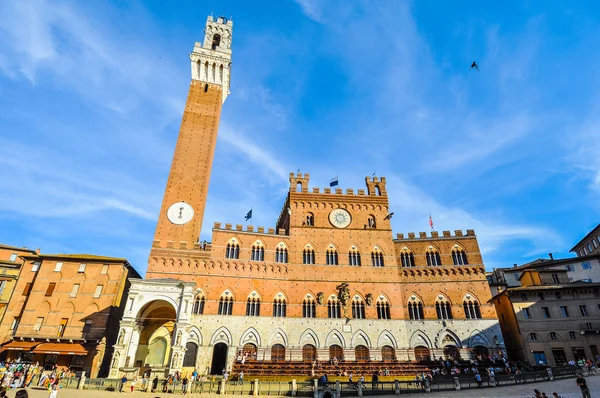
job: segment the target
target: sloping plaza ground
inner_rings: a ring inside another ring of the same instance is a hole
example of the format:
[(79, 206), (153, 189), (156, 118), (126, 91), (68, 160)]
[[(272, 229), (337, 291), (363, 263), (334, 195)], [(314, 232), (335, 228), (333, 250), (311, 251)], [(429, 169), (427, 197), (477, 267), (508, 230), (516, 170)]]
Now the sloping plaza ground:
[[(529, 383), (503, 387), (465, 390), (458, 392), (433, 392), (429, 394), (420, 393), (414, 394), (403, 394), (399, 397), (408, 397), (412, 398), (421, 397), (441, 398), (446, 397), (451, 398), (486, 397), (503, 397), (528, 398), (533, 397), (533, 390), (536, 389), (546, 393), (551, 398), (553, 392), (557, 392), (561, 396), (567, 398), (573, 398), (582, 396), (574, 378), (568, 378), (551, 382)], [(181, 394), (146, 393), (140, 392), (129, 393), (129, 392), (124, 393), (101, 391), (84, 391), (67, 389), (69, 390), (61, 390), (58, 395), (59, 398), (95, 398), (117, 396), (121, 395), (133, 398), (153, 398), (158, 397), (163, 398), (177, 396), (183, 395)], [(600, 376), (588, 376), (586, 379), (590, 388), (592, 397), (596, 397), (600, 398)], [(237, 395), (191, 394), (187, 397), (194, 398), (240, 398), (245, 396)], [(47, 398), (49, 394), (47, 390), (31, 389), (27, 389), (31, 398)], [(8, 393), (11, 398), (15, 396), (15, 390)], [(380, 395), (377, 397), (386, 397), (391, 398), (397, 396), (393, 395), (384, 396)]]

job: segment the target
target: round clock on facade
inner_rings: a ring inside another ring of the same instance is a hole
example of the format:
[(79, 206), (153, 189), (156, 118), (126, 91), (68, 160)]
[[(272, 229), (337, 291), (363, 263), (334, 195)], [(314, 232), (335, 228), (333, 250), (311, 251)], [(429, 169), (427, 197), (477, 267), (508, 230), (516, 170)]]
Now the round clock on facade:
[(191, 205), (185, 202), (176, 202), (169, 207), (167, 211), (167, 216), (170, 222), (174, 224), (180, 225), (185, 224), (191, 220), (194, 215), (194, 211)]
[(331, 224), (335, 227), (340, 228), (344, 228), (349, 225), (351, 221), (351, 217), (348, 211), (341, 209), (334, 209), (329, 215), (329, 219)]

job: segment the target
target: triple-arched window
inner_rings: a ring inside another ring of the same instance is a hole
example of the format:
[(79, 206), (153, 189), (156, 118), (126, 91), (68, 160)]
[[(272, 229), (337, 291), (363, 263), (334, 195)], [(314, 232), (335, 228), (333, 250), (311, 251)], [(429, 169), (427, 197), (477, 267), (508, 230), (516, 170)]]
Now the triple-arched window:
[(371, 258), (372, 266), (375, 267), (383, 267), (384, 265), (384, 257), (382, 252), (378, 247), (374, 247), (371, 253)]
[(251, 256), (251, 261), (264, 261), (264, 251), (265, 253), (264, 246), (259, 242), (255, 242), (252, 247)]
[(442, 266), (440, 254), (437, 250), (430, 246), (427, 250), (426, 253), (426, 257), (427, 265), (430, 266)]
[(239, 259), (239, 255), (240, 249), (239, 243), (234, 239), (233, 239), (227, 244), (226, 249), (225, 257), (229, 259)]
[(203, 294), (200, 294), (195, 297), (194, 302), (192, 314), (203, 314), (205, 303), (205, 298)]
[(302, 307), (302, 316), (305, 318), (316, 318), (316, 301), (311, 297), (307, 297), (303, 300)]
[(441, 294), (437, 299), (435, 305), (438, 320), (439, 319), (445, 320), (448, 319), (452, 319), (452, 310), (450, 302), (443, 296)]
[(233, 297), (226, 295), (225, 296), (221, 296), (220, 300), (219, 298), (218, 313), (220, 315), (232, 315), (233, 299)]
[(409, 319), (414, 320), (420, 320), (424, 319), (424, 315), (423, 306), (422, 302), (415, 297), (413, 296), (409, 302), (408, 305)]
[(278, 263), (288, 263), (288, 252), (287, 247), (282, 244), (281, 244), (277, 246), (275, 253), (275, 262)]
[(405, 246), (402, 251), (400, 255), (400, 258), (402, 267), (413, 267), (415, 266), (415, 262), (413, 253), (407, 248)]
[(390, 308), (389, 302), (384, 298), (380, 297), (377, 302), (376, 305), (378, 319), (391, 319)]
[(463, 302), (463, 306), (466, 318), (469, 319), (478, 319), (482, 318), (480, 308), (480, 304), (476, 299), (469, 295), (466, 295)]
[(286, 317), (286, 313), (287, 307), (285, 298), (276, 298), (273, 303), (273, 316), (276, 317)]
[(309, 245), (308, 245), (304, 248), (303, 253), (303, 264), (307, 264), (310, 265), (315, 264), (315, 252), (313, 248)]
[(365, 304), (363, 300), (359, 297), (355, 296), (351, 303), (352, 307), (352, 318), (357, 319), (365, 319)]
[(328, 318), (341, 318), (341, 306), (339, 302), (335, 296), (332, 296), (328, 301)]
[(354, 246), (349, 250), (348, 257), (348, 264), (351, 266), (361, 266), (361, 257), (360, 253), (357, 248)]
[(326, 252), (326, 265), (338, 265), (338, 253), (334, 246), (330, 245)]
[(246, 304), (246, 316), (260, 316), (260, 298), (256, 297), (248, 297)]
[(456, 265), (468, 265), (468, 261), (467, 256), (465, 251), (460, 248), (456, 248), (452, 250), (452, 256), (453, 264)]

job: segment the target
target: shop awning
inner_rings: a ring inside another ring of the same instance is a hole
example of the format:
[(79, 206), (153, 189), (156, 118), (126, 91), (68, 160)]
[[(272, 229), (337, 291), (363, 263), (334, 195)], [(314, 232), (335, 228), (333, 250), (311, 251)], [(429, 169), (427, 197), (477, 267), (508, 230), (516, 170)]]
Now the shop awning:
[(40, 342), (22, 341), (12, 341), (2, 346), (1, 351), (9, 350), (22, 351), (29, 351), (34, 347), (40, 344)]
[(88, 351), (80, 344), (74, 343), (42, 343), (33, 349), (32, 353), (43, 354), (73, 355), (87, 355)]

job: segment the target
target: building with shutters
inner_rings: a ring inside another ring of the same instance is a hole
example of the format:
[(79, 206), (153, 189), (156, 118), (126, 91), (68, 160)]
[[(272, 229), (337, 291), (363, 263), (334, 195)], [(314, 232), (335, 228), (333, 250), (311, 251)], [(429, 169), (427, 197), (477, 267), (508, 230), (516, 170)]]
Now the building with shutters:
[(163, 375), (177, 371), (219, 374), (225, 369), (259, 374), (268, 365), (275, 373), (306, 372), (305, 363), (333, 359), (348, 364), (378, 361), (396, 371), (405, 363), (444, 357), (467, 358), (502, 349), (503, 343), (494, 306), (488, 302), (491, 296), (474, 230), (392, 234), (385, 177), (366, 177), (364, 187), (343, 190), (310, 186), (310, 174), (290, 173), (288, 195), (282, 198), (281, 214), (271, 227), (214, 222), (211, 242), (199, 242), (222, 105), (229, 94), (233, 22), (224, 17), (207, 18), (204, 41), (196, 44), (190, 56), (191, 80), (175, 152), (150, 252), (146, 279), (133, 279), (111, 364), (111, 377), (148, 372)]

